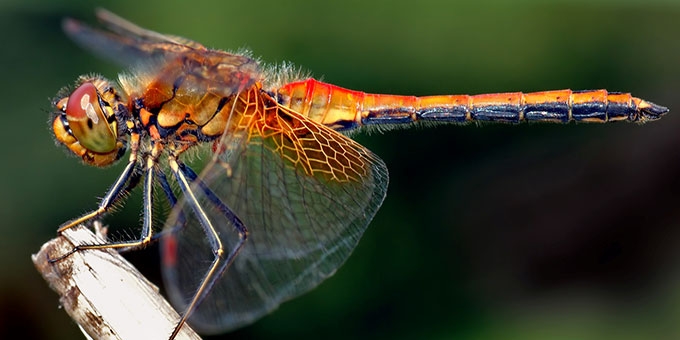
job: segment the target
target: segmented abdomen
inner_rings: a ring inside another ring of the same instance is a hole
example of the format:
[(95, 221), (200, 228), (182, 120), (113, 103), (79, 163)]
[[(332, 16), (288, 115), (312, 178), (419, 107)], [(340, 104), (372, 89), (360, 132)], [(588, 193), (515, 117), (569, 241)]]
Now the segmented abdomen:
[(520, 92), (471, 95), (407, 96), (372, 94), (346, 89), (311, 79), (287, 84), (278, 90), (279, 102), (307, 116), (311, 119), (338, 130), (347, 130), (366, 125), (384, 125), (405, 124), (421, 121), (464, 123), (474, 121), (490, 121), (516, 123), (523, 121), (540, 121), (566, 123), (571, 121), (584, 122), (599, 122), (622, 121), (642, 122), (656, 119), (668, 111), (668, 109), (632, 96), (628, 93), (609, 92), (605, 90), (580, 91), (562, 90), (527, 93)]

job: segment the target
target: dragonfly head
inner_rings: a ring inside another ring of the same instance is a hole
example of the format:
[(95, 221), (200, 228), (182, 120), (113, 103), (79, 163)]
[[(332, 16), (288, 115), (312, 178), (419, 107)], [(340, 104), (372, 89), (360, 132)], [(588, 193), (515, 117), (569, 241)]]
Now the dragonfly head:
[(75, 90), (71, 91), (64, 89), (58, 94), (53, 103), (56, 110), (51, 121), (52, 127), (56, 140), (82, 159), (85, 164), (101, 167), (107, 166), (115, 162), (126, 152), (126, 141), (124, 131), (121, 122), (127, 110), (116, 90), (107, 79), (97, 76), (82, 77), (78, 80)]

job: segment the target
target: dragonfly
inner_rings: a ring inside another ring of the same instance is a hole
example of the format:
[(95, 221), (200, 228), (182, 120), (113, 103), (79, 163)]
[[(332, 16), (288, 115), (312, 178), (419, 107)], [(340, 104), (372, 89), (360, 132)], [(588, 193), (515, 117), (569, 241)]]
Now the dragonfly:
[[(104, 168), (127, 156), (127, 164), (94, 210), (60, 225), (59, 233), (80, 224), (99, 220), (125, 199), (126, 194), (141, 184), (143, 197), (141, 235), (137, 239), (76, 246), (71, 252), (105, 248), (124, 250), (144, 247), (154, 241), (160, 241), (162, 274), (169, 297), (182, 316), (169, 338), (173, 339), (186, 322), (204, 334), (222, 333), (253, 323), (285, 302), (310, 290), (335, 273), (352, 252), (386, 196), (389, 175), (385, 163), (376, 155), (349, 137), (352, 132), (438, 124), (460, 125), (475, 122), (505, 122), (601, 123), (621, 121), (643, 123), (661, 118), (669, 109), (626, 93), (598, 90), (578, 91), (564, 90), (463, 95), (414, 96), (374, 94), (351, 90), (304, 76), (291, 65), (268, 66), (257, 61), (248, 52), (234, 53), (210, 49), (194, 41), (145, 29), (100, 8), (95, 14), (104, 28), (94, 28), (71, 18), (62, 23), (66, 34), (89, 51), (128, 67), (114, 82), (96, 74), (78, 77), (75, 86), (62, 89), (52, 103), (54, 110), (50, 123), (56, 140), (88, 165)], [(161, 231), (153, 225), (156, 199), (166, 200), (172, 208)], [(197, 174), (184, 159), (204, 159), (203, 169)]]

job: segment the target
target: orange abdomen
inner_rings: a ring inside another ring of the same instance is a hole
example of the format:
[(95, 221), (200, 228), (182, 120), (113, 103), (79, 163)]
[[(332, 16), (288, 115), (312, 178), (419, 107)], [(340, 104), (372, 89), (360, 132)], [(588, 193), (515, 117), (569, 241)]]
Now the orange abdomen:
[(524, 121), (542, 121), (564, 123), (572, 121), (581, 122), (599, 122), (622, 121), (642, 122), (657, 119), (669, 109), (632, 96), (628, 93), (609, 92), (605, 90), (580, 91), (562, 90), (527, 93), (519, 92), (472, 95), (407, 96), (372, 94), (346, 89), (311, 79), (287, 84), (278, 90), (279, 100), (281, 104), (299, 112), (313, 120), (338, 130), (349, 130), (367, 125), (384, 125), (405, 124), (421, 121), (464, 123), (475, 121), (491, 121), (513, 123)]

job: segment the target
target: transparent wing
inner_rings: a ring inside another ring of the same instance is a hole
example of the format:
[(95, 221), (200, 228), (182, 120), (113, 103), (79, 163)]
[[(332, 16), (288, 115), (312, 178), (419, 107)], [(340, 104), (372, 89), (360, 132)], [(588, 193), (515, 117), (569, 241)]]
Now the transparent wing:
[(168, 87), (172, 93), (173, 87), (183, 87), (178, 90), (193, 95), (208, 92), (227, 97), (247, 88), (260, 78), (259, 66), (256, 61), (244, 55), (234, 54), (216, 50), (209, 50), (199, 43), (180, 37), (162, 34), (142, 28), (103, 9), (99, 9), (96, 16), (109, 31), (99, 30), (72, 19), (64, 19), (63, 28), (67, 35), (84, 48), (105, 59), (121, 64), (134, 67), (132, 75), (148, 74), (147, 78), (153, 78), (155, 82), (154, 87)]
[(172, 35), (162, 34), (142, 28), (124, 19), (105, 9), (100, 8), (96, 10), (96, 15), (100, 22), (112, 31), (117, 33), (121, 36), (125, 36), (147, 45), (159, 44), (158, 45), (166, 44), (182, 46), (185, 48), (191, 48), (197, 50), (208, 50), (202, 44), (182, 37)]
[[(253, 115), (243, 114), (236, 118), (247, 126), (225, 134), (212, 161), (199, 176), (221, 202), (229, 207), (247, 227), (249, 234), (244, 246), (233, 263), (216, 283), (207, 297), (188, 320), (197, 330), (207, 333), (223, 332), (251, 323), (274, 309), (282, 302), (308, 291), (333, 274), (351, 253), (385, 197), (388, 180), (387, 167), (378, 157), (357, 143), (338, 133), (281, 107), (264, 110), (252, 105), (248, 108), (235, 108), (239, 112), (253, 111)], [(163, 272), (169, 297), (181, 311), (193, 296), (214, 256), (204, 233), (184, 200), (180, 202), (167, 222), (166, 229), (171, 236), (163, 240)], [(239, 241), (233, 222), (216, 206), (216, 200), (198, 186), (193, 186), (196, 196), (220, 234), (221, 241), (231, 250)]]
[(84, 48), (89, 50), (103, 58), (125, 66), (135, 65), (150, 59), (159, 59), (171, 54), (182, 53), (193, 49), (198, 50), (207, 50), (202, 45), (187, 39), (167, 36), (151, 31), (143, 29), (105, 10), (97, 10), (98, 19), (112, 31), (97, 30), (73, 19), (65, 19), (62, 25), (68, 36)]

